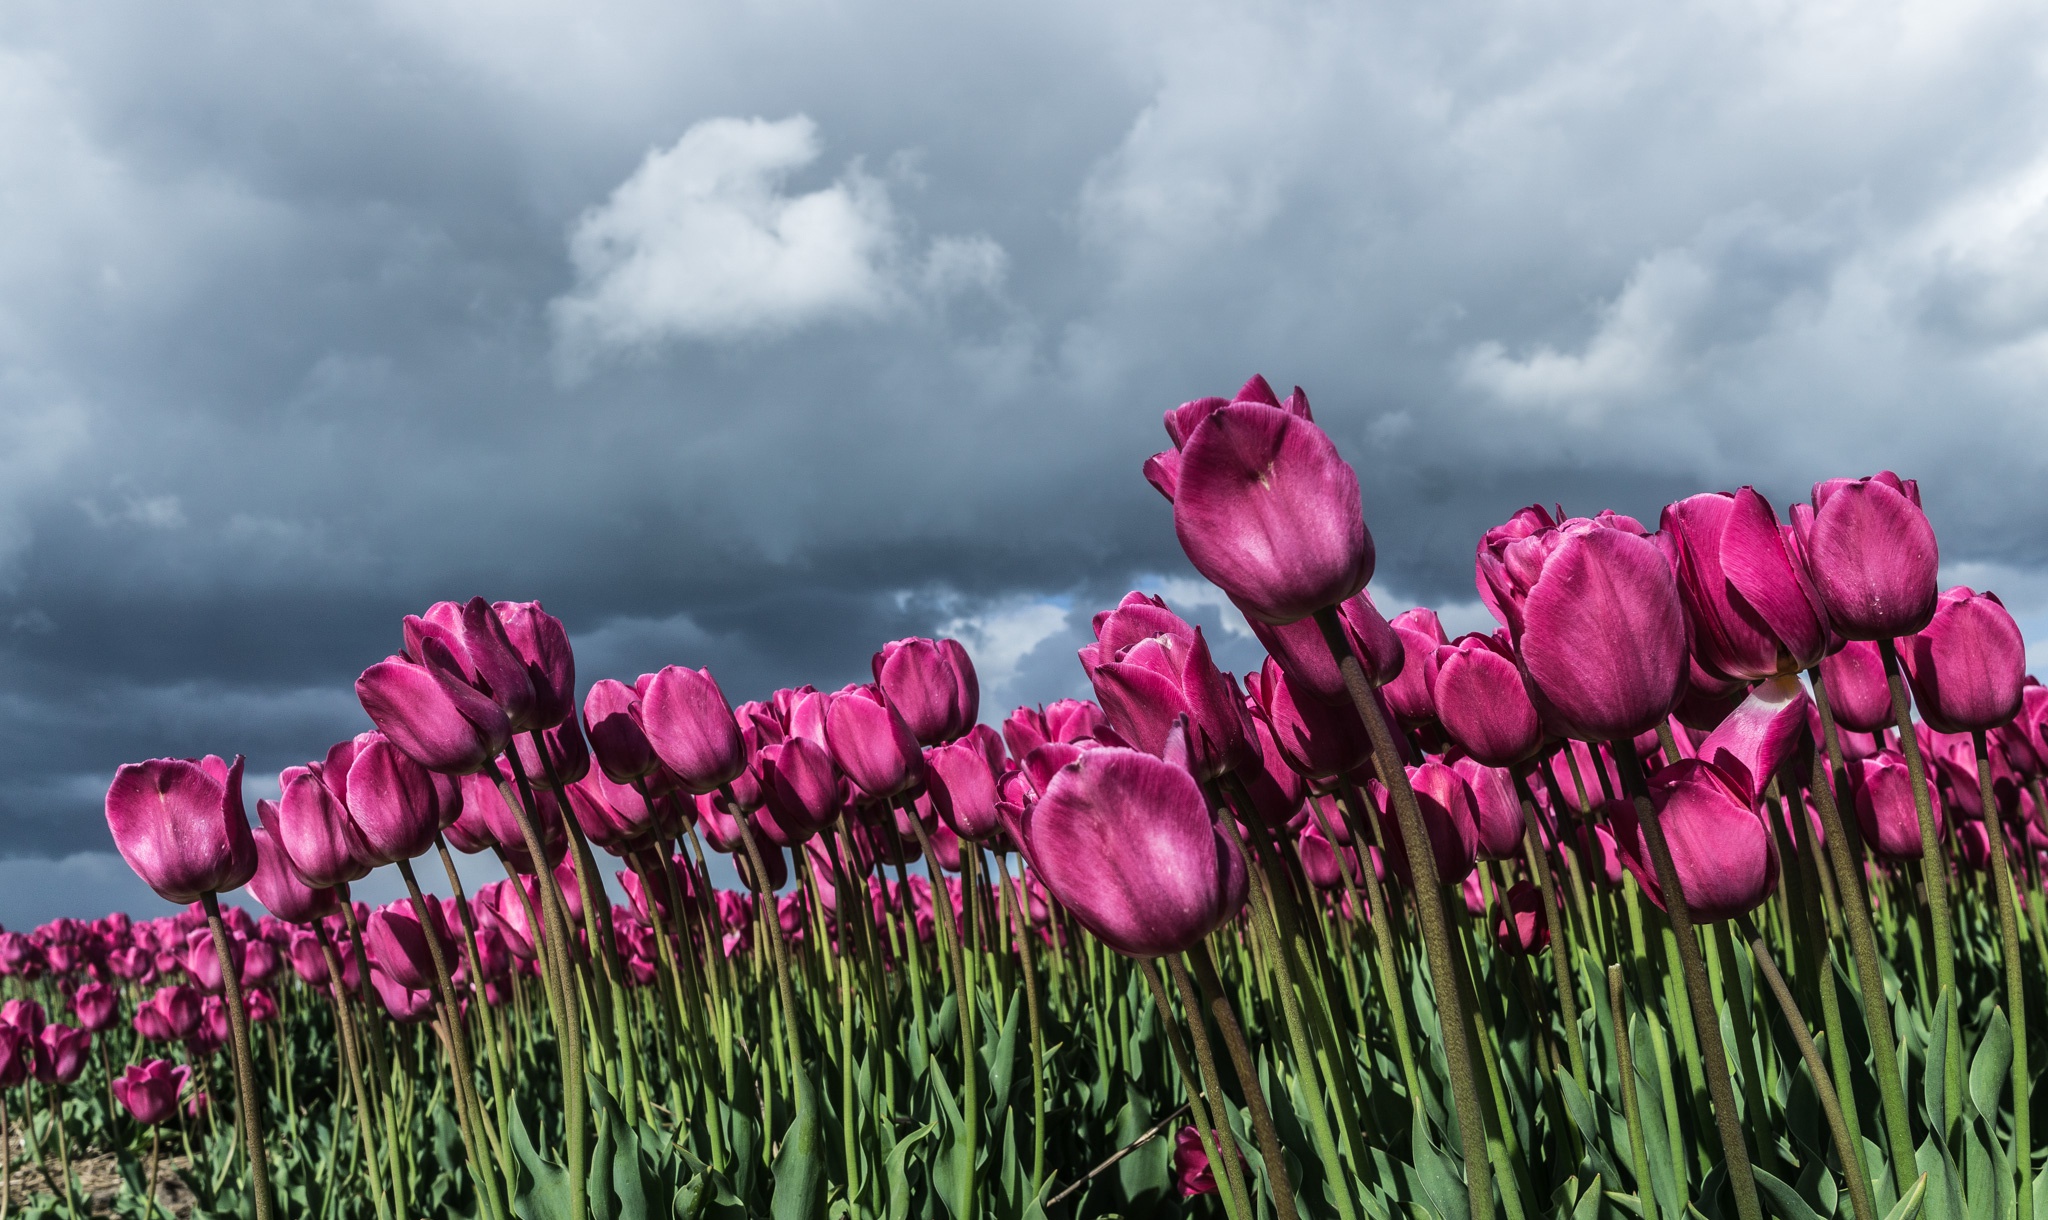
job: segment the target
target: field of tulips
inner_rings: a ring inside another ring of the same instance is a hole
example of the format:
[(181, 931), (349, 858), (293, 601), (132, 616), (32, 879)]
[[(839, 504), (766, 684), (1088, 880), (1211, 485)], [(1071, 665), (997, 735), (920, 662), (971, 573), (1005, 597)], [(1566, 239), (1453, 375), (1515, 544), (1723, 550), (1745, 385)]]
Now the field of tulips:
[[(0, 1214), (347, 1218), (887, 1220), (1177, 1216), (1407, 1220), (2048, 1220), (2036, 1170), (2033, 1077), (2044, 991), (2048, 690), (2026, 676), (2022, 634), (1994, 595), (1937, 585), (1937, 546), (1914, 483), (1889, 474), (1821, 482), (1787, 520), (1751, 487), (1673, 502), (1657, 524), (1525, 507), (1477, 542), (1476, 587), (1501, 629), (1450, 640), (1428, 609), (1384, 617), (1364, 590), (1375, 564), (1356, 477), (1296, 391), (1283, 401), (1261, 380), (1165, 414), (1173, 447), (1145, 463), (1192, 565), (1240, 607), (1269, 656), (1256, 674), (1221, 671), (1200, 631), (1140, 592), (1098, 615), (1080, 662), (1096, 694), (983, 722), (973, 662), (954, 640), (901, 639), (874, 654), (872, 684), (787, 690), (733, 708), (709, 672), (682, 667), (579, 689), (566, 631), (536, 603), (443, 602), (403, 622), (402, 651), (365, 669), (355, 688), (373, 729), (280, 776), (281, 798), (244, 813), (242, 761), (158, 759), (120, 767), (105, 798), (111, 836), (134, 871), (184, 913), (139, 923), (119, 914), (0, 934), (0, 1130), (9, 1156)], [(348, 884), (394, 867), (411, 897), (368, 910)], [(506, 878), (465, 894), (452, 852), (493, 856)], [(219, 902), (246, 885), (266, 915)]]

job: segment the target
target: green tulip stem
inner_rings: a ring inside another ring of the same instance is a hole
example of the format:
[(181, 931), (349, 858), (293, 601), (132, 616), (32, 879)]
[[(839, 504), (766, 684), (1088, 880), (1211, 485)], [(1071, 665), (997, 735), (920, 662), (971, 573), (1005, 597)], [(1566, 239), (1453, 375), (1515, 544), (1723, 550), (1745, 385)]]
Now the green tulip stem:
[(1724, 1166), (1740, 1220), (1762, 1220), (1762, 1212), (1720, 1030), (1701, 954), (1701, 949), (1657, 810), (1650, 797), (1632, 739), (1621, 738), (1609, 743), (1623, 769), (1624, 782), (1632, 791), (1635, 810), (1657, 875), (1666, 912), (1677, 945), (1709, 1094), (1725, 1158)]
[(490, 1216), (509, 1217), (501, 1192), (503, 1183), (492, 1169), (483, 1135), (488, 1125), (474, 1087), (475, 1080), (466, 1028), (439, 931), (441, 923), (419, 886), (409, 858), (396, 861), (427, 946), (440, 1013), (457, 1117), (471, 1175)]
[[(1224, 1042), (1247, 1105), (1279, 1220), (1299, 1220), (1293, 1178), (1289, 1172), (1258, 1072), (1229, 999), (1224, 992), (1205, 944), (1197, 944), (1184, 955), (1193, 963), (1201, 999), (1196, 999), (1196, 987), (1180, 959), (1171, 955), (1165, 959), (1186, 1008), (1190, 1030), (1201, 1030), (1205, 1008)], [(1221, 1089), (1211, 1092), (1219, 1120), (1224, 1112)], [(1198, 1055), (1202, 1052), (1206, 1034), (1196, 1033)], [(1205, 1074), (1214, 1075), (1212, 1063), (1204, 1065)]]
[(1046, 1146), (1047, 1142), (1044, 1049), (1040, 1003), (1028, 914), (1028, 897), (1021, 892), (1021, 887), (1013, 887), (1004, 852), (999, 849), (993, 855), (1005, 903), (1015, 915), (1016, 948), (1020, 961), (1031, 1045), (1033, 1101), (1032, 1197), (1037, 1197), (1044, 1186)]
[[(1912, 1188), (1917, 1168), (1907, 1100), (1900, 1071), (1895, 1033), (1885, 997), (1870, 899), (1863, 882), (1860, 829), (1853, 818), (1844, 819), (1838, 795), (1849, 793), (1847, 768), (1821, 670), (1817, 666), (1807, 672), (1822, 724), (1827, 769), (1817, 750), (1810, 769), (1809, 788), (1821, 817), (1825, 844), (1833, 869), (1838, 906), (1848, 929), (1874, 1070), (1881, 1094), (1890, 1164), (1896, 1189), (1902, 1197)], [(1835, 783), (1828, 783), (1831, 770)]]
[(228, 931), (220, 913), (217, 897), (211, 890), (200, 895), (222, 971), (223, 1001), (228, 1013), (238, 1096), (237, 1109), (250, 1168), (250, 1182), (256, 1220), (271, 1220), (274, 1211), (253, 1060), (250, 1049), (247, 1015)]
[(1630, 1143), (1631, 1169), (1644, 1220), (1659, 1220), (1658, 1206), (1651, 1185), (1647, 1148), (1636, 1081), (1622, 971), (1618, 964), (1610, 964), (1607, 969), (1608, 995), (1622, 1102)]
[(355, 1101), (358, 1134), (361, 1140), (371, 1188), (372, 1202), (379, 1220), (391, 1220), (392, 1213), (386, 1194), (375, 1134), (377, 1121), (364, 1084), (362, 1057), (358, 1045), (359, 1032), (355, 1028), (344, 985), (343, 965), (321, 922), (312, 925), (327, 968), (329, 988), (337, 1033)]
[(1955, 955), (1948, 890), (1949, 872), (1934, 819), (1924, 760), (1914, 731), (1907, 688), (1893, 641), (1887, 638), (1877, 641), (1886, 672), (1894, 722), (1907, 765), (1920, 830), (1925, 904), (1933, 941), (1936, 993), (1954, 996), (1948, 1011), (1944, 1136), (1962, 1116), (1963, 1072), (1959, 1014), (1960, 998), (1956, 990)]
[(954, 1214), (960, 1220), (977, 1220), (978, 1169), (977, 1158), (981, 1120), (979, 1053), (974, 1028), (975, 997), (968, 989), (971, 978), (966, 969), (964, 945), (943, 882), (943, 876), (931, 839), (907, 797), (901, 803), (922, 851), (933, 886), (933, 906), (938, 914), (941, 934), (947, 938), (953, 969), (952, 981), (956, 999), (960, 1048), (962, 1138), (957, 1145), (959, 1198)]
[(1851, 1062), (1838, 993), (1827, 925), (1822, 912), (1821, 864), (1803, 803), (1795, 796), (1788, 804), (1795, 831), (1797, 865), (1807, 882), (1800, 887), (1800, 914), (1804, 935), (1793, 939), (1805, 941), (1826, 1033), (1833, 1085), (1838, 1098), (1847, 1100), (1841, 1108), (1851, 1147), (1855, 1150), (1857, 1171), (1867, 1183), (1871, 1167), (1865, 1162), (1861, 1120), (1855, 1100)]
[[(570, 1182), (584, 1183), (588, 1168), (588, 1090), (584, 1072), (581, 1019), (577, 987), (573, 973), (573, 943), (564, 904), (556, 886), (533, 811), (538, 807), (516, 751), (506, 752), (519, 788), (516, 795), (493, 762), (485, 771), (495, 780), (501, 798), (514, 816), (533, 867), (546, 927), (546, 937), (536, 943), (549, 970), (557, 1002), (554, 1008), (559, 1050), (564, 1133)], [(585, 1190), (571, 1190), (571, 1220), (586, 1220), (589, 1208)], [(524, 896), (524, 886), (515, 879), (513, 888)]]
[[(1390, 915), (1384, 886), (1376, 870), (1362, 865), (1370, 858), (1360, 824), (1370, 817), (1376, 830), (1378, 820), (1366, 811), (1363, 794), (1348, 779), (1341, 782), (1341, 809), (1348, 817), (1354, 854), (1337, 853), (1348, 885), (1351, 875), (1351, 858), (1359, 859), (1366, 889), (1365, 904), (1382, 999), (1395, 1040), (1411, 1109), (1419, 1114), (1427, 1110), (1414, 1047), (1394, 941), (1395, 926)], [(1336, 839), (1318, 803), (1309, 802), (1321, 824), (1325, 835), (1334, 846)], [(1351, 891), (1354, 911), (1361, 909), (1355, 889)]]
[(1861, 1159), (1851, 1141), (1851, 1133), (1844, 1118), (1844, 1110), (1798, 1006), (1763, 937), (1745, 915), (1742, 928), (1749, 939), (1752, 956), (1777, 1001), (1784, 1020), (1797, 1045), (1824, 1112), (1849, 1191), (1855, 1220), (1877, 1220), (1866, 1176), (1860, 1171)]
[(1548, 851), (1544, 848), (1534, 795), (1527, 782), (1528, 763), (1511, 768), (1524, 823), (1523, 841), (1527, 862), (1538, 883), (1546, 924), (1553, 930), (1549, 953), (1572, 1076), (1580, 1090), (1588, 1090), (1588, 1068), (1578, 1025), (1578, 1008), (1572, 981), (1571, 961), (1574, 954), (1571, 921), (1564, 917)]
[(1413, 791), (1376, 698), (1333, 607), (1318, 610), (1315, 617), (1371, 741), (1376, 769), (1389, 791), (1410, 865), (1414, 903), (1420, 920), (1439, 1017), (1439, 1027), (1450, 1072), (1467, 1179), (1470, 1220), (1493, 1220), (1494, 1190), (1481, 1100), (1456, 981), (1456, 965), (1430, 840)]
[(2014, 894), (2002, 820), (1995, 798), (1986, 732), (1980, 729), (1972, 733), (1980, 797), (1990, 850), (2005, 979), (2012, 1046), (2010, 1067), (2013, 1093), (2013, 1161), (2018, 1177), (2016, 1220), (2033, 1220), (2032, 1153), (2026, 1007)]
[(496, 1023), (491, 1014), (485, 990), (487, 983), (481, 970), (480, 957), (476, 945), (476, 924), (465, 890), (443, 835), (437, 831), (435, 838), (437, 851), (450, 885), (463, 936), (461, 944), (478, 1003), (485, 1006), (479, 1024), (482, 1028), (492, 1094), (492, 1114), (488, 1116), (494, 1123), (494, 1149), (498, 1154), (499, 1170), (505, 1184), (514, 1181), (508, 1118), (505, 1105), (505, 1090), (502, 1058), (496, 1035)]
[[(1195, 1054), (1203, 1079), (1198, 1083), (1172, 1004), (1153, 960), (1139, 958), (1134, 964), (1150, 990), (1204, 1150), (1222, 1187), (1219, 1193), (1229, 1220), (1252, 1220), (1253, 1212), (1242, 1176), (1242, 1166), (1236, 1153), (1235, 1137), (1221, 1119), (1222, 1098), (1206, 1030), (1190, 1025), (1196, 1041)], [(1228, 1139), (1228, 1146), (1219, 1146), (1218, 1139)]]

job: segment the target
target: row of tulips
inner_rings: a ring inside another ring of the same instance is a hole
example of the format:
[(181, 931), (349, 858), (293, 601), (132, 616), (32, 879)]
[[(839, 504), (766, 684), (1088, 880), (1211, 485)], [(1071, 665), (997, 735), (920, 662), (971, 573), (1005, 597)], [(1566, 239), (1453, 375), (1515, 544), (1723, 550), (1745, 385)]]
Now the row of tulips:
[[(1527, 507), (1480, 539), (1475, 584), (1501, 629), (1450, 639), (1428, 609), (1385, 617), (1364, 590), (1375, 565), (1357, 480), (1297, 390), (1283, 400), (1261, 379), (1166, 413), (1171, 448), (1145, 463), (1191, 563), (1241, 609), (1269, 656), (1256, 674), (1221, 670), (1200, 630), (1143, 593), (1099, 614), (1079, 661), (1096, 694), (982, 723), (973, 663), (953, 640), (898, 640), (874, 655), (872, 684), (786, 691), (733, 708), (709, 672), (680, 667), (578, 690), (567, 632), (536, 603), (441, 603), (403, 622), (403, 651), (365, 670), (356, 689), (373, 729), (280, 776), (281, 798), (244, 814), (240, 761), (159, 759), (120, 768), (106, 798), (109, 829), (131, 867), (184, 914), (0, 933), (0, 968), (21, 1005), (0, 1022), (0, 1072), (35, 1147), (70, 1130), (130, 1158), (151, 1131), (141, 1209), (154, 1207), (159, 1130), (177, 1122), (198, 1211), (253, 1215), (952, 1217), (1175, 1214), (1610, 1220), (2033, 1219), (2037, 1197), (2029, 1014), (2045, 1000), (2048, 691), (2025, 676), (2022, 636), (1994, 595), (1937, 586), (1937, 546), (1914, 483), (1888, 474), (1822, 482), (1786, 521), (1750, 487), (1669, 504), (1658, 524)], [(375, 911), (349, 900), (348, 885), (390, 866), (409, 897)], [(493, 855), (506, 879), (466, 894), (454, 853)], [(31, 1207), (78, 1206), (64, 1169)], [(78, 1034), (53, 1036), (32, 1002), (76, 1014)], [(269, 914), (255, 921), (217, 897), (246, 885)], [(436, 855), (446, 896), (427, 892), (413, 864)], [(600, 850), (629, 901), (607, 898)], [(722, 854), (744, 888), (712, 884)]]

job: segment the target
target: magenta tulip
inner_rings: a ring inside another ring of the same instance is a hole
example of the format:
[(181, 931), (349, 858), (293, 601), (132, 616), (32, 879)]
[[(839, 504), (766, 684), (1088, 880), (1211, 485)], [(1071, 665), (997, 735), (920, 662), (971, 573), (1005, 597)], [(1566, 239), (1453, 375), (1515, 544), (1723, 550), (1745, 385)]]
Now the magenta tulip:
[[(1872, 758), (1848, 763), (1855, 794), (1856, 813), (1866, 848), (1878, 857), (1891, 861), (1921, 860), (1923, 847), (1908, 766), (1900, 752), (1886, 748)], [(1938, 789), (1930, 785), (1928, 792), (1937, 839), (1945, 833), (1945, 804)]]
[(761, 750), (762, 788), (767, 808), (776, 823), (806, 837), (824, 830), (836, 821), (847, 802), (846, 784), (828, 750), (807, 738), (792, 738)]
[(310, 887), (323, 888), (344, 884), (364, 877), (379, 862), (362, 838), (348, 812), (344, 797), (350, 765), (362, 738), (333, 746), (325, 763), (286, 768), (279, 776), (281, 795), (279, 802), (258, 802), (259, 821), (267, 827), (295, 871)]
[[(1407, 769), (1441, 885), (1459, 885), (1475, 869), (1479, 843), (1474, 796), (1468, 783), (1454, 769), (1438, 761), (1431, 760)], [(1376, 782), (1372, 785), (1391, 864), (1404, 885), (1414, 885), (1398, 819), (1388, 806), (1385, 789)]]
[(1195, 569), (1226, 592), (1250, 618), (1277, 624), (1291, 623), (1348, 599), (1363, 588), (1374, 572), (1374, 548), (1363, 518), (1357, 475), (1310, 417), (1307, 401), (1297, 390), (1284, 407), (1261, 377), (1252, 379), (1227, 406), (1196, 406), (1200, 421), (1179, 436), (1171, 481), (1176, 534)]
[(737, 779), (749, 764), (747, 749), (728, 701), (709, 671), (670, 665), (654, 675), (644, 675), (635, 685), (640, 699), (628, 709), (663, 764), (673, 770), (692, 794), (713, 792)]
[[(1302, 830), (1297, 844), (1303, 871), (1311, 883), (1321, 890), (1334, 891), (1344, 889), (1344, 872), (1347, 867), (1353, 884), (1364, 884), (1362, 863), (1355, 845), (1332, 844), (1313, 824)], [(1368, 847), (1376, 875), (1384, 878), (1384, 865), (1376, 849)]]
[(1811, 746), (1810, 699), (1796, 677), (1784, 676), (1759, 682), (1735, 711), (1731, 712), (1698, 746), (1697, 757), (1715, 765), (1725, 776), (1744, 786), (1750, 797), (1759, 797), (1790, 756)]
[(639, 699), (633, 688), (613, 679), (602, 679), (594, 684), (586, 695), (583, 707), (583, 723), (591, 751), (608, 778), (617, 783), (630, 783), (653, 772), (661, 764), (631, 711)]
[[(365, 670), (356, 683), (357, 697), (377, 729), (423, 765), (442, 773), (460, 775), (477, 771), (509, 745), (513, 732), (511, 721), (497, 703), (468, 684), (452, 659), (433, 665), (418, 664), (403, 657), (392, 657)], [(441, 658), (446, 649), (438, 649), (429, 654)]]
[(1252, 748), (1246, 712), (1233, 684), (1215, 665), (1201, 631), (1178, 618), (1159, 601), (1132, 592), (1116, 610), (1096, 616), (1097, 642), (1080, 650), (1080, 658), (1108, 720), (1126, 744), (1159, 755), (1175, 722), (1184, 717), (1189, 727), (1196, 777), (1205, 781), (1250, 762)]
[(1812, 666), (1826, 650), (1830, 631), (1819, 598), (1801, 565), (1795, 563), (1771, 504), (1747, 485), (1734, 493), (1706, 493), (1666, 506), (1660, 525), (1676, 552), (1678, 580), (1691, 626), (1697, 658), (1712, 674), (1728, 679), (1751, 681), (1802, 671)]
[(1839, 729), (1868, 734), (1889, 727), (1893, 722), (1889, 686), (1878, 645), (1874, 641), (1854, 640), (1820, 661), (1819, 669), (1831, 710)]
[(91, 983), (80, 987), (71, 997), (72, 1010), (82, 1028), (94, 1034), (114, 1025), (118, 1015), (119, 993), (110, 986), (98, 983)]
[(1848, 640), (1874, 640), (1911, 635), (1927, 625), (1936, 610), (1938, 548), (1932, 528), (1920, 507), (1917, 484), (1886, 471), (1861, 479), (1833, 479), (1814, 484), (1810, 506), (1794, 505), (1791, 515), (1794, 533), (1806, 570), (1832, 628)]
[(89, 1056), (93, 1036), (86, 1030), (59, 1024), (53, 1024), (44, 1028), (38, 1036), (33, 1071), (36, 1078), (45, 1084), (69, 1084), (75, 1082), (83, 1072)]
[(1156, 957), (1189, 949), (1235, 914), (1245, 899), (1247, 878), (1241, 862), (1215, 826), (1200, 787), (1180, 759), (1184, 751), (1169, 747), (1171, 761), (1135, 750), (1107, 747), (1082, 752), (1056, 772), (1042, 796), (1022, 817), (1018, 845), (1039, 878), (1080, 923), (1110, 947), (1133, 957)]
[(9, 1088), (24, 1082), (33, 1063), (35, 1042), (32, 1036), (12, 1025), (0, 1023), (0, 1089)]
[(1473, 632), (1437, 649), (1434, 701), (1438, 721), (1445, 735), (1479, 762), (1492, 767), (1510, 767), (1534, 755), (1545, 741), (1541, 720), (1515, 659), (1513, 644), (1504, 629), (1490, 636)]
[(1975, 592), (1964, 585), (1942, 593), (1930, 624), (1898, 646), (1919, 714), (1932, 729), (1950, 734), (1997, 729), (2012, 721), (2022, 708), (2027, 648), (2017, 625), (1995, 594)]
[(913, 734), (901, 715), (870, 686), (853, 686), (831, 696), (825, 712), (826, 743), (834, 762), (859, 789), (872, 799), (887, 801), (925, 781), (924, 759)]
[(1520, 860), (1523, 855), (1522, 845), (1525, 829), (1519, 795), (1511, 772), (1503, 767), (1488, 766), (1471, 757), (1460, 757), (1451, 763), (1452, 768), (1467, 784), (1472, 793), (1479, 859), (1499, 861)]
[(371, 972), (371, 983), (389, 1016), (400, 1024), (420, 1024), (435, 1016), (435, 1000), (433, 991), (426, 988), (411, 988), (399, 982), (381, 968), (373, 965)]
[(139, 1004), (132, 1025), (144, 1038), (155, 1041), (171, 1041), (189, 1039), (197, 1029), (201, 1013), (201, 995), (195, 988), (182, 984), (162, 986), (148, 999)]
[(536, 715), (539, 704), (526, 661), (514, 646), (498, 611), (478, 596), (465, 603), (441, 602), (431, 606), (424, 616), (406, 616), (402, 625), (407, 656), (416, 663), (459, 675), (469, 687), (486, 696), (504, 712), (512, 734), (543, 726)]
[(144, 1063), (131, 1065), (109, 1084), (115, 1098), (140, 1125), (152, 1127), (176, 1116), (178, 1099), (189, 1081), (191, 1068), (161, 1059), (153, 1059)]
[(996, 808), (998, 800), (997, 777), (990, 767), (988, 754), (978, 742), (964, 740), (932, 749), (926, 753), (930, 795), (935, 809), (955, 835), (974, 842), (984, 842), (1001, 831), (1002, 822)]
[[(373, 911), (363, 933), (364, 946), (374, 967), (404, 987), (415, 991), (434, 987), (435, 973), (427, 936), (409, 900), (402, 900)], [(454, 954), (454, 943), (445, 922), (445, 916), (430, 899), (428, 909), (433, 922), (441, 925), (435, 929), (445, 960)]]
[(935, 745), (965, 734), (975, 723), (979, 709), (979, 686), (974, 667), (964, 648), (953, 639), (909, 638), (888, 643), (872, 657), (873, 677), (887, 702), (900, 713), (921, 745)]
[(1001, 733), (1011, 755), (1020, 760), (1038, 747), (1051, 742), (1070, 742), (1095, 739), (1108, 728), (1107, 718), (1096, 704), (1084, 700), (1064, 699), (1041, 708), (1019, 707), (1004, 723)]
[(1412, 729), (1436, 722), (1437, 709), (1434, 689), (1439, 673), (1438, 649), (1449, 642), (1434, 611), (1427, 608), (1414, 608), (1396, 615), (1390, 624), (1403, 648), (1404, 660), (1397, 677), (1383, 686), (1386, 702), (1402, 725)]
[[(1325, 702), (1348, 704), (1350, 698), (1337, 663), (1316, 621), (1305, 619), (1281, 626), (1253, 619), (1248, 622), (1263, 647), (1276, 660), (1296, 688)], [(1401, 675), (1406, 658), (1400, 637), (1377, 609), (1368, 590), (1362, 590), (1337, 606), (1339, 619), (1354, 655), (1359, 659), (1366, 677), (1373, 685), (1383, 686)]]
[(1218, 1192), (1218, 1185), (1208, 1155), (1204, 1150), (1199, 1132), (1193, 1126), (1185, 1126), (1176, 1134), (1172, 1162), (1174, 1179), (1184, 1199)]
[(1575, 519), (1517, 542), (1500, 572), (1509, 583), (1500, 601), (1511, 608), (1509, 622), (1538, 707), (1550, 728), (1588, 742), (1630, 738), (1661, 723), (1685, 691), (1688, 656), (1684, 611), (1668, 561), (1655, 543), (1628, 528), (1633, 521), (1605, 514), (1599, 520)]
[(249, 883), (250, 890), (270, 913), (291, 923), (310, 923), (338, 911), (341, 892), (338, 887), (312, 887), (300, 876), (271, 827), (276, 817), (271, 801), (258, 801), (259, 815), (265, 824), (254, 829), (253, 834), (258, 856), (258, 868)]
[[(1729, 777), (1711, 763), (1689, 758), (1661, 769), (1650, 777), (1649, 786), (1687, 907), (1696, 923), (1718, 923), (1751, 911), (1771, 893), (1777, 881), (1778, 864), (1769, 829), (1752, 808), (1745, 781)], [(1613, 801), (1606, 807), (1620, 857), (1655, 905), (1665, 910), (1665, 898), (1632, 804)]]
[(256, 870), (256, 854), (241, 796), (243, 760), (238, 754), (230, 764), (211, 754), (202, 759), (157, 759), (119, 767), (106, 796), (106, 817), (117, 848), (132, 870), (165, 900), (179, 904), (193, 903), (203, 894), (233, 890), (245, 884)]
[(496, 602), (492, 608), (514, 653), (524, 666), (534, 700), (526, 728), (552, 729), (575, 715), (575, 672), (573, 652), (563, 623), (544, 611), (539, 601), (529, 602)]
[(1259, 673), (1245, 677), (1253, 713), (1264, 721), (1288, 767), (1313, 779), (1326, 779), (1352, 771), (1362, 765), (1371, 754), (1371, 743), (1356, 712), (1349, 707), (1337, 707), (1313, 698), (1298, 698), (1276, 661), (1269, 657)]
[(1512, 955), (1527, 956), (1537, 953), (1548, 947), (1552, 936), (1539, 888), (1527, 881), (1518, 881), (1503, 893), (1494, 910), (1494, 942), (1497, 948)]
[(428, 768), (378, 733), (362, 738), (349, 770), (346, 792), (348, 814), (372, 860), (382, 865), (412, 859), (432, 848), (436, 834), (457, 819), (462, 809), (462, 784), (448, 775)]

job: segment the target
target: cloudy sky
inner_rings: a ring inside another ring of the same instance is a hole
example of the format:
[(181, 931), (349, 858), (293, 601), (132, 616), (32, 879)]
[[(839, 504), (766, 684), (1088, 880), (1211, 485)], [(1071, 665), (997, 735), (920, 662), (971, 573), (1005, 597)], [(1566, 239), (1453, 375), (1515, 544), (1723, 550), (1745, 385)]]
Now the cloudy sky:
[(1469, 559), (1477, 532), (1532, 499), (1649, 518), (1677, 495), (1754, 482), (1782, 506), (1818, 477), (1892, 467), (1919, 478), (1950, 579), (1996, 588), (2044, 641), (2048, 636), (2048, 8), (2016, 3), (1214, 3), (550, 3), (451, 0), (203, 6), (19, 0), (0, 12), (0, 922), (158, 908), (111, 853), (100, 802), (114, 766), (144, 756), (247, 753), (252, 800), (288, 765), (365, 726), (351, 679), (399, 643), (399, 616), (443, 597), (539, 598), (571, 626), (584, 682), (679, 662), (711, 666), (734, 699), (860, 678), (877, 643), (907, 634), (957, 634), (981, 662), (986, 712), (1081, 691), (1074, 653), (1091, 613), (1134, 585), (1165, 592), (1246, 668), (1254, 653), (1180, 558), (1166, 504), (1139, 477), (1165, 408), (1262, 373), (1302, 387), (1362, 479), (1384, 603), (1440, 605), (1453, 625), (1477, 625)]

